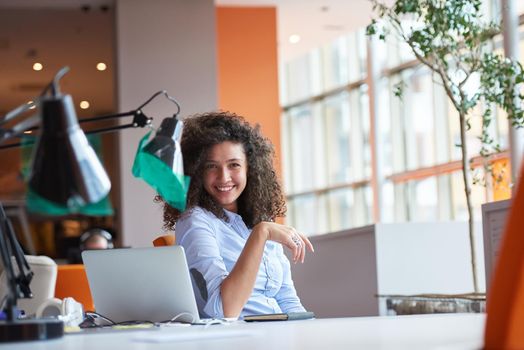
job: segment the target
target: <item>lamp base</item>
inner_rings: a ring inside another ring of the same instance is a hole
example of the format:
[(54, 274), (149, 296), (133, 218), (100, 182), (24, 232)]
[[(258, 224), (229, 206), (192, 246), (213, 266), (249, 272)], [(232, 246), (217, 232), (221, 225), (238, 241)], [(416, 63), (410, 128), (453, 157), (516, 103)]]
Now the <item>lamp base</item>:
[(5, 321), (0, 321), (0, 343), (7, 342), (42, 340), (53, 339), (62, 337), (64, 333), (64, 325), (62, 321), (50, 319), (23, 319), (25, 320)]

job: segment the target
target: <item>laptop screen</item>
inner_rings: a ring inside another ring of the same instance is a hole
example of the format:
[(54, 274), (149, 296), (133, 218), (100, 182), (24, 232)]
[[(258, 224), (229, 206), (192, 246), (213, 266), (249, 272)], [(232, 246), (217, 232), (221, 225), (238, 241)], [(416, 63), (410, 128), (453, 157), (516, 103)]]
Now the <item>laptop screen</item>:
[(148, 321), (157, 322), (168, 321), (176, 317), (176, 321), (187, 322), (195, 322), (200, 320), (183, 247), (179, 246), (124, 249), (89, 250), (82, 253), (88, 280), (95, 307), (97, 313), (117, 323), (129, 321)]

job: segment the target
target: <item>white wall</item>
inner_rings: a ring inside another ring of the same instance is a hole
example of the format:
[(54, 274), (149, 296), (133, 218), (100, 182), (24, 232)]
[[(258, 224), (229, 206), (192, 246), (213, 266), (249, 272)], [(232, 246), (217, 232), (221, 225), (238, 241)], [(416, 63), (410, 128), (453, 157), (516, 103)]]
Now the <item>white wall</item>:
[[(117, 0), (116, 5), (117, 83), (118, 111), (126, 111), (136, 108), (155, 92), (164, 89), (177, 99), (182, 106), (181, 116), (217, 109), (217, 80), (215, 18), (215, 8), (213, 0)], [(118, 217), (123, 245), (132, 247), (151, 246), (152, 239), (162, 233), (162, 208), (153, 202), (155, 191), (141, 180), (134, 178), (131, 172), (132, 165), (139, 140), (145, 135), (146, 129), (127, 130), (119, 133), (120, 161), (120, 211)], [(175, 112), (174, 106), (166, 98), (160, 97), (143, 110), (145, 114), (154, 118), (154, 123), (157, 127), (163, 118), (170, 116)]]
[[(474, 291), (470, 256), (469, 236), (466, 222), (436, 222), (432, 223), (414, 223), (376, 224), (375, 234), (376, 244), (378, 288), (381, 294), (441, 294), (454, 294), (469, 293)], [(484, 256), (482, 231), (480, 226), (476, 225), (475, 237), (477, 262), (477, 276), (480, 290), (485, 292)]]

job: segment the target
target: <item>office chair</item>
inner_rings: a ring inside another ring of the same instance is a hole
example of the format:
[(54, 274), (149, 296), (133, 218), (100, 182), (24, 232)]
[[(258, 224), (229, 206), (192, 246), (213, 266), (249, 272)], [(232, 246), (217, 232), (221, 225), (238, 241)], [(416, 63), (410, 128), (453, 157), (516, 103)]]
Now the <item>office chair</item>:
[(95, 310), (85, 270), (84, 265), (80, 264), (72, 264), (68, 265), (59, 265), (55, 291), (55, 298), (64, 299), (68, 297), (72, 297), (83, 305), (85, 311), (93, 311)]
[(500, 249), (498, 259), (487, 300), (487, 314), (484, 349), (524, 349), (524, 312), (524, 206), (524, 162), (520, 174), (518, 187), (512, 199), (511, 208), (506, 224), (505, 230)]
[(165, 234), (167, 235), (162, 235), (155, 238), (152, 242), (155, 247), (167, 246), (171, 246), (176, 244), (176, 238), (175, 234)]

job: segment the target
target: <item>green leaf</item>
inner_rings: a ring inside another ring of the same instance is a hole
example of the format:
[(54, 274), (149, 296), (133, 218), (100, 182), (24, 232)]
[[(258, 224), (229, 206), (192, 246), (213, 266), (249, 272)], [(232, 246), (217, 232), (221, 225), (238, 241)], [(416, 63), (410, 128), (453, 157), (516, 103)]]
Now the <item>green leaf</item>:
[(377, 32), (376, 24), (376, 20), (374, 18), (371, 23), (366, 27), (366, 35), (368, 36), (372, 36), (376, 34)]

